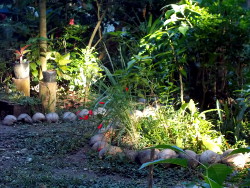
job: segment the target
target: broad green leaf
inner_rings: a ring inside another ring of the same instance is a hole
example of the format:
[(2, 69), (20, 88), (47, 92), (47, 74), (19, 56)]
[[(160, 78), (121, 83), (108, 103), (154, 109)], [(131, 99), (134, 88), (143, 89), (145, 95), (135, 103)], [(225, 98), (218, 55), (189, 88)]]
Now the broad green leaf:
[(217, 153), (222, 153), (222, 152), (218, 144), (214, 142), (209, 138), (205, 137), (202, 137), (202, 144), (209, 150), (211, 150)]
[(174, 158), (172, 159), (160, 159), (150, 162), (149, 162), (142, 164), (140, 168), (139, 169), (139, 170), (151, 165), (164, 163), (175, 164), (185, 167), (187, 167), (187, 161), (186, 159)]
[(172, 14), (174, 14), (175, 11), (172, 9), (170, 10), (169, 10), (165, 13), (165, 17), (168, 19)]
[(178, 28), (179, 32), (181, 32), (185, 37), (187, 30), (188, 32), (189, 27), (190, 26), (181, 25), (183, 26), (181, 26)]
[(36, 63), (30, 63), (30, 66), (32, 70), (36, 70), (37, 66)]
[(206, 183), (212, 182), (214, 185), (218, 184), (216, 185), (222, 186), (227, 176), (228, 175), (233, 172), (232, 168), (229, 167), (223, 164), (212, 164), (211, 167), (210, 165), (206, 171), (206, 176), (209, 180), (210, 181)]
[(208, 187), (213, 188), (223, 188), (223, 186), (219, 185), (219, 184), (209, 177), (207, 176), (203, 176), (205, 181), (211, 186)]
[(60, 59), (58, 62), (59, 65), (61, 66), (66, 65), (72, 61), (70, 60), (64, 59)]
[(32, 75), (35, 77), (39, 76), (38, 75), (38, 71), (37, 70), (33, 70), (35, 71), (32, 71)]
[(127, 63), (127, 69), (129, 69), (138, 61), (134, 59), (130, 61)]
[(250, 147), (246, 147), (248, 148), (241, 148), (233, 150), (229, 155), (231, 155), (239, 153), (243, 153), (250, 152)]

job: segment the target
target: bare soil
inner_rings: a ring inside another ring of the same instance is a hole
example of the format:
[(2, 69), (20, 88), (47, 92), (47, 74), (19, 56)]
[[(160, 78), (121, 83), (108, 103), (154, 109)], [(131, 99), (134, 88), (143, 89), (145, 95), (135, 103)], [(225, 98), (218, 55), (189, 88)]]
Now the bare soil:
[[(0, 187), (8, 188), (19, 187), (82, 187), (91, 187), (96, 188), (103, 187), (132, 187), (147, 187), (147, 177), (148, 173), (147, 169), (139, 170), (140, 165), (126, 160), (125, 159), (108, 157), (103, 160), (98, 159), (98, 153), (92, 151), (88, 143), (89, 139), (93, 134), (95, 130), (94, 126), (89, 123), (84, 122), (64, 123), (60, 122), (55, 124), (17, 124), (14, 126), (5, 126), (0, 124)], [(196, 178), (191, 170), (176, 167), (178, 168), (162, 169), (154, 168), (155, 177), (154, 181), (156, 187), (185, 187), (186, 183), (192, 181)]]

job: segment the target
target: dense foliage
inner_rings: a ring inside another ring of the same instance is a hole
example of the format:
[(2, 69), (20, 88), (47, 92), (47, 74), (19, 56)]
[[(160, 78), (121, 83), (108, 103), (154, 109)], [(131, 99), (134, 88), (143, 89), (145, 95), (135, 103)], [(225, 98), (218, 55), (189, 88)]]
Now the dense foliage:
[[(210, 147), (209, 144), (223, 148), (235, 147), (249, 143), (248, 135), (250, 131), (249, 118), (249, 86), (250, 82), (249, 69), (250, 14), (243, 1), (229, 0), (218, 1), (212, 0), (201, 0), (197, 1), (185, 0), (179, 2), (166, 0), (120, 1), (116, 0), (82, 1), (58, 1), (47, 1), (48, 49), (47, 57), (49, 69), (55, 69), (57, 73), (59, 88), (65, 92), (74, 92), (84, 97), (85, 103), (90, 96), (101, 96), (108, 101), (106, 107), (110, 109), (109, 113), (102, 119), (108, 123), (112, 121), (121, 123), (116, 142), (120, 142), (119, 138), (130, 135), (133, 141), (137, 140), (137, 146), (140, 148), (154, 144), (170, 143), (186, 148), (190, 147), (198, 151)], [(9, 92), (12, 76), (13, 50), (30, 44), (26, 58), (30, 61), (32, 88), (38, 84), (40, 67), (39, 54), (39, 41), (46, 40), (38, 35), (39, 14), (37, 1), (15, 1), (15, 3), (5, 2), (1, 5), (8, 11), (1, 13), (0, 28), (3, 34), (1, 40), (0, 53), (1, 51), (0, 81), (1, 87)], [(136, 122), (132, 121), (130, 117), (131, 111), (144, 109), (155, 104), (162, 106), (155, 119), (149, 115)], [(143, 98), (147, 102), (138, 106), (137, 98)], [(183, 134), (187, 128), (190, 132)], [(208, 114), (204, 110), (210, 109)]]

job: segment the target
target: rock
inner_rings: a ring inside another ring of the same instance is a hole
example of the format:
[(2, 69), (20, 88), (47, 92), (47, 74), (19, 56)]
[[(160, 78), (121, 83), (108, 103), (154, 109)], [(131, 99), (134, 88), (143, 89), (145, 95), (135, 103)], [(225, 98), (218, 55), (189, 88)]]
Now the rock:
[(199, 164), (199, 158), (198, 156), (194, 151), (190, 150), (185, 150), (185, 153), (180, 153), (179, 156), (180, 158), (187, 159), (188, 161), (188, 167), (193, 168), (197, 167)]
[(80, 111), (77, 115), (79, 117), (83, 117), (89, 114), (89, 110), (88, 109), (84, 109)]
[(210, 150), (207, 150), (203, 152), (200, 157), (200, 162), (204, 164), (212, 164), (221, 162), (221, 158), (220, 155)]
[[(149, 149), (145, 150), (139, 151), (138, 156), (137, 155), (138, 160), (141, 164), (151, 161), (151, 149)], [(155, 149), (155, 153), (153, 158), (152, 160), (158, 159), (157, 158), (159, 151), (158, 149)]]
[(51, 123), (55, 123), (59, 121), (59, 117), (57, 113), (53, 112), (49, 113), (45, 115), (47, 122)]
[(138, 151), (131, 150), (125, 149), (127, 150), (124, 150), (125, 157), (134, 162), (135, 162), (138, 155)]
[(176, 152), (170, 149), (165, 149), (161, 151), (158, 153), (158, 154), (157, 158), (160, 159), (164, 159), (177, 158), (178, 156)]
[(66, 121), (71, 121), (71, 122), (76, 120), (77, 118), (77, 117), (74, 113), (70, 112), (65, 112), (62, 117), (63, 120)]
[(33, 122), (32, 118), (27, 114), (25, 112), (24, 114), (20, 114), (17, 119), (17, 121), (22, 122), (28, 123), (32, 124)]
[(38, 112), (36, 113), (32, 116), (33, 123), (34, 122), (42, 122), (46, 120), (46, 119), (45, 115), (39, 112)]
[(226, 151), (222, 154), (221, 162), (222, 160), (222, 163), (226, 164), (235, 168), (240, 168), (240, 169), (244, 168), (244, 167), (246, 163), (246, 156), (244, 154), (240, 153), (235, 154), (231, 155), (229, 155), (233, 150), (231, 149)]
[(96, 142), (95, 143), (92, 147), (93, 150), (98, 151), (99, 151), (104, 148), (110, 145), (106, 142), (104, 141), (98, 141)]
[(90, 140), (90, 144), (89, 142), (90, 146), (91, 146), (95, 144), (96, 142), (101, 141), (107, 142), (107, 140), (105, 136), (103, 135), (105, 134), (97, 134), (93, 136), (92, 136)]
[(143, 98), (139, 98), (138, 101), (140, 103), (146, 104), (147, 102), (147, 100)]
[(8, 126), (13, 125), (16, 121), (17, 123), (17, 118), (15, 116), (11, 115), (7, 115), (7, 117), (6, 115), (2, 122), (2, 124), (6, 125), (10, 125)]
[[(170, 149), (165, 149), (161, 151), (160, 151), (157, 156), (157, 159), (168, 159), (177, 158), (178, 156), (176, 152)], [(172, 164), (166, 163), (164, 163), (163, 165), (164, 167), (168, 167)]]
[(250, 153), (246, 153), (244, 154), (246, 162), (246, 163), (250, 163)]
[(99, 151), (99, 158), (102, 159), (104, 155), (116, 155), (123, 152), (121, 148), (117, 146), (108, 146)]

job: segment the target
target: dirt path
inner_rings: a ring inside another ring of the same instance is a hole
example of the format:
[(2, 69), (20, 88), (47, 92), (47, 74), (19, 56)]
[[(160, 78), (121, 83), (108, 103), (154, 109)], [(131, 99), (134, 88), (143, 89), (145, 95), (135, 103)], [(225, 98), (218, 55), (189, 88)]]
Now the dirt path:
[[(96, 153), (91, 151), (88, 142), (89, 138), (94, 131), (91, 126), (77, 122), (73, 124), (66, 123), (26, 125), (4, 126), (0, 124), (0, 187), (81, 187), (126, 187), (146, 187), (147, 179), (147, 170), (138, 170), (140, 165), (122, 160), (116, 159), (115, 160), (108, 158), (104, 160), (99, 160)], [(158, 187), (184, 187), (180, 185), (190, 178), (190, 171), (178, 168), (176, 169), (169, 169), (165, 172), (155, 170), (156, 176), (155, 182)]]

